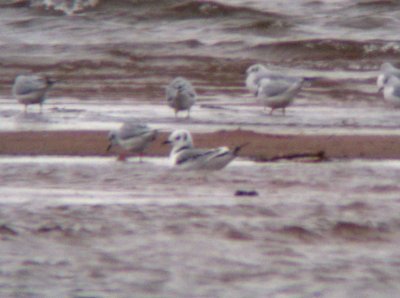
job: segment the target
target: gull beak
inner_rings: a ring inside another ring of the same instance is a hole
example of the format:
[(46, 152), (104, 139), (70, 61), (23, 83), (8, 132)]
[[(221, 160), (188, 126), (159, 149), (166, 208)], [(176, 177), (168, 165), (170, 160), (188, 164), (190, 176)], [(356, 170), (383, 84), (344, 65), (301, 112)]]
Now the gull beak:
[(112, 147), (112, 146), (111, 142), (106, 149), (106, 152), (109, 152)]
[(382, 92), (384, 89), (384, 87), (380, 87), (378, 90), (378, 93)]
[(173, 143), (172, 142), (168, 140), (165, 141), (161, 144), (165, 145)]

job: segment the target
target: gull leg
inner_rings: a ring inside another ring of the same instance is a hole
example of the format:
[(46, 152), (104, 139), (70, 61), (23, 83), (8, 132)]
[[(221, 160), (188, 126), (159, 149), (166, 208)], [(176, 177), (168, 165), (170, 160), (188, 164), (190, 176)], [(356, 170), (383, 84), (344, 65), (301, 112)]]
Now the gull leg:
[(185, 118), (189, 119), (190, 117), (190, 109), (188, 109), (187, 117)]
[(118, 156), (117, 161), (125, 162), (126, 160), (126, 154), (124, 153), (120, 153)]
[(285, 107), (283, 107), (282, 110), (282, 114), (285, 115)]
[(269, 115), (272, 115), (274, 110), (274, 108), (271, 108)]
[(40, 114), (42, 114), (42, 103), (40, 103)]

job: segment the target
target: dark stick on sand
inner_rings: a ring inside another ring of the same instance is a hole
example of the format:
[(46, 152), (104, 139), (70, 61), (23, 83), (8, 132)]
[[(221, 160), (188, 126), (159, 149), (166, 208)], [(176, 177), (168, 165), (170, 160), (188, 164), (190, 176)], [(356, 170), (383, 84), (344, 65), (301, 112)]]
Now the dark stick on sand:
[(274, 156), (270, 158), (263, 157), (255, 158), (255, 161), (260, 162), (273, 162), (281, 160), (286, 160), (303, 159), (307, 159), (307, 162), (318, 162), (327, 161), (328, 159), (326, 156), (324, 151), (318, 151), (320, 152), (312, 153), (299, 153), (284, 155)]

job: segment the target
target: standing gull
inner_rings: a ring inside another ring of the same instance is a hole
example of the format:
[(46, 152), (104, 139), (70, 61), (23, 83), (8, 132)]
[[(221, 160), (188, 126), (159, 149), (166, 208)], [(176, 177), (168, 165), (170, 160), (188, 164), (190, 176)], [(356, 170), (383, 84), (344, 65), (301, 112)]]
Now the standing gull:
[(45, 76), (37, 75), (18, 75), (15, 79), (12, 89), (13, 96), (17, 99), (19, 103), (24, 104), (24, 112), (27, 112), (27, 106), (31, 104), (40, 104), (40, 112), (42, 112), (42, 107), (45, 97), (47, 91), (54, 83), (54, 81)]
[(299, 78), (295, 80), (275, 79), (269, 79), (265, 78), (260, 81), (258, 89), (256, 95), (259, 100), (264, 104), (264, 110), (267, 106), (271, 108), (270, 113), (271, 115), (275, 109), (281, 108), (284, 115), (285, 113), (285, 108), (293, 102), (294, 98), (300, 91), (303, 83), (303, 79)]
[(246, 86), (253, 95), (256, 95), (257, 91), (258, 91), (259, 83), (262, 78), (268, 77), (273, 73), (267, 69), (264, 65), (260, 64), (254, 64), (249, 67), (246, 71), (246, 80), (245, 82)]
[(192, 85), (189, 81), (182, 77), (176, 77), (166, 88), (166, 95), (167, 101), (169, 106), (173, 108), (175, 112), (175, 119), (178, 115), (178, 112), (186, 110), (188, 111), (187, 118), (190, 118), (190, 111), (191, 107), (195, 104), (196, 100), (196, 93)]
[(261, 64), (256, 64), (251, 66), (247, 69), (246, 86), (263, 104), (264, 108), (269, 107), (271, 108), (270, 114), (272, 114), (275, 109), (281, 108), (284, 115), (285, 111), (285, 108), (293, 102), (294, 98), (300, 91), (305, 80), (312, 80), (309, 78), (305, 78), (290, 76), (280, 73), (271, 71)]
[(113, 146), (117, 145), (121, 147), (125, 152), (119, 154), (118, 160), (125, 161), (127, 152), (138, 153), (140, 157), (140, 161), (142, 161), (142, 157), (144, 152), (148, 145), (156, 139), (157, 134), (157, 130), (149, 128), (148, 125), (129, 122), (125, 122), (118, 130), (111, 131), (108, 136), (108, 139), (110, 143), (107, 149), (107, 153)]
[(177, 168), (184, 170), (218, 170), (223, 168), (235, 158), (240, 150), (244, 145), (238, 146), (232, 150), (226, 147), (221, 147), (209, 149), (194, 148), (192, 138), (190, 132), (186, 130), (180, 129), (174, 131), (164, 143), (165, 144), (171, 144), (172, 148), (169, 159), (172, 165)]

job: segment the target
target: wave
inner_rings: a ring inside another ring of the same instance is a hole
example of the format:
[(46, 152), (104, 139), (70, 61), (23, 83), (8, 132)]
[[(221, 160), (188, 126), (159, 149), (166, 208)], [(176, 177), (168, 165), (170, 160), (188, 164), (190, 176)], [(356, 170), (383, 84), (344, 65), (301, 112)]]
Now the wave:
[(30, 5), (30, 1), (28, 0), (5, 0), (0, 3), (0, 8), (11, 8), (26, 7)]
[(400, 42), (396, 41), (387, 41), (379, 40), (361, 41), (334, 39), (313, 39), (309, 40), (302, 40), (275, 42), (255, 45), (250, 50), (254, 52), (259, 52), (263, 57), (267, 53), (271, 55), (288, 56), (294, 59), (301, 58), (312, 57), (313, 60), (317, 59), (322, 60), (330, 60), (339, 59), (354, 60), (366, 58), (381, 58), (383, 54), (388, 58), (392, 56), (394, 58), (400, 54)]
[(17, 8), (22, 8), (29, 7), (37, 9), (37, 8), (42, 9), (60, 12), (64, 14), (71, 15), (75, 13), (81, 12), (87, 9), (95, 7), (100, 3), (100, 0), (7, 0), (0, 3), (0, 8), (10, 8), (8, 7)]
[(398, 1), (388, 0), (371, 0), (367, 1), (360, 1), (353, 5), (356, 7), (377, 7), (382, 8), (382, 6), (398, 6), (399, 4), (399, 2)]
[(191, 1), (171, 6), (170, 10), (176, 13), (180, 16), (192, 18), (195, 17), (230, 17), (234, 16), (239, 17), (258, 16), (262, 16), (279, 17), (279, 14), (263, 12), (254, 9), (241, 6), (233, 6), (219, 3), (211, 1)]
[(31, 0), (29, 4), (31, 7), (38, 8), (43, 8), (49, 10), (59, 11), (66, 14), (70, 15), (76, 13), (81, 12), (87, 9), (95, 7), (99, 4), (100, 0)]
[[(9, 0), (0, 4), (0, 7), (29, 7), (42, 9), (50, 11), (59, 12), (68, 15), (85, 12), (91, 10), (102, 10), (111, 11), (115, 9), (123, 11), (128, 14), (136, 14), (135, 10), (143, 10), (143, 17), (147, 18), (156, 16), (163, 18), (207, 18), (228, 17), (273, 18), (281, 18), (281, 14), (261, 11), (244, 6), (229, 5), (211, 1), (176, 1), (171, 0), (167, 1), (143, 0), (116, 0), (112, 1), (100, 0)], [(260, 23), (255, 25), (264, 27), (265, 23)]]

